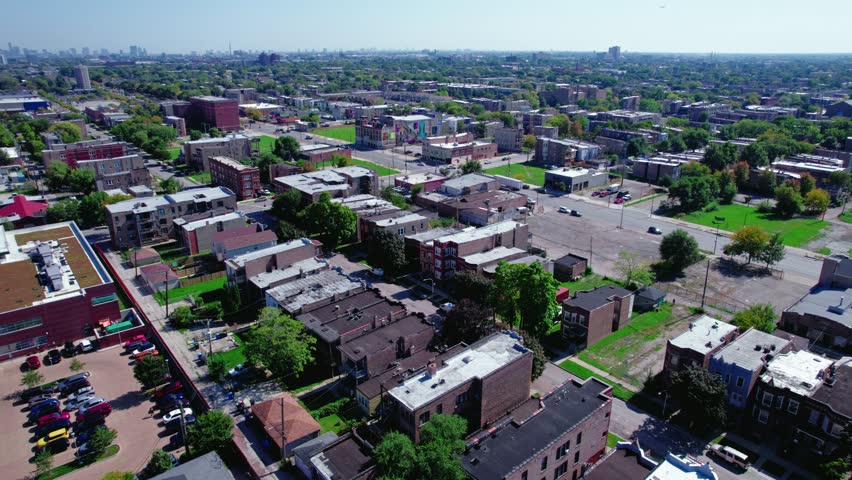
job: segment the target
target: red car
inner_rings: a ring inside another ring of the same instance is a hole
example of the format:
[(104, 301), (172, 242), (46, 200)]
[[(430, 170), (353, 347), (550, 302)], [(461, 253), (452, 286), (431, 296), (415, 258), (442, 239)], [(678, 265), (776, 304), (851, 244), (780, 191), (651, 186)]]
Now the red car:
[(33, 355), (26, 358), (26, 365), (28, 369), (33, 370), (37, 369), (41, 366), (41, 362), (37, 355)]
[(147, 339), (145, 335), (140, 334), (135, 336), (131, 339), (125, 342), (124, 343), (123, 345), (125, 348), (132, 343), (137, 342), (142, 342), (147, 341)]
[(57, 412), (53, 413), (40, 417), (37, 421), (37, 426), (40, 427), (57, 420), (66, 420), (70, 419), (70, 412), (63, 412), (61, 413)]
[(620, 204), (624, 202), (625, 201), (624, 198), (620, 197), (621, 198), (616, 198), (614, 201), (615, 204)]
[(76, 422), (81, 423), (86, 422), (88, 419), (104, 417), (108, 416), (112, 411), (111, 405), (107, 402), (105, 402), (100, 404), (93, 406), (88, 409), (83, 413), (78, 412), (76, 416)]
[(182, 389), (182, 383), (179, 381), (175, 381), (159, 389), (154, 392), (154, 398), (160, 398), (168, 394), (176, 392)]

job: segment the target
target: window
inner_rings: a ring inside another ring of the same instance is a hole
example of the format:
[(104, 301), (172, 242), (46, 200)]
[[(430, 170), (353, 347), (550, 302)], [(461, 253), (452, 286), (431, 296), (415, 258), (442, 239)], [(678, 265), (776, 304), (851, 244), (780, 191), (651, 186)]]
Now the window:
[(524, 471), (521, 476), (521, 480), (528, 480), (528, 471)]
[(742, 388), (744, 384), (744, 378), (738, 375), (736, 383), (737, 388)]
[(427, 410), (427, 412), (422, 413), (419, 418), (419, 424), (422, 425), (428, 422), (430, 418), (430, 414)]
[(788, 404), (787, 411), (792, 414), (797, 414), (798, 412), (799, 406), (799, 402), (791, 399)]
[(764, 406), (771, 407), (773, 399), (773, 395), (767, 392), (764, 392), (763, 395), (763, 402), (762, 402)]
[(809, 417), (809, 423), (814, 424), (812, 425), (817, 425), (819, 420), (820, 415), (819, 411), (813, 409), (812, 408)]
[(726, 373), (724, 377), (724, 383), (727, 384), (730, 382), (730, 377), (731, 377), (730, 373)]
[(768, 420), (768, 411), (763, 409), (760, 409), (758, 416), (758, 421), (763, 424), (766, 424)]
[(555, 480), (566, 474), (568, 469), (568, 465), (565, 461), (554, 470), (554, 474), (553, 479)]
[(565, 456), (567, 453), (570, 447), (570, 441), (569, 441), (558, 447), (556, 454), (556, 459), (558, 460)]
[(113, 293), (106, 295), (92, 298), (92, 304), (93, 306), (108, 302), (115, 301), (117, 298), (115, 293)]
[(165, 215), (165, 209), (158, 209), (158, 214), (161, 215)]
[(443, 406), (442, 404), (438, 404), (436, 407), (436, 414), (442, 414), (443, 412)]
[(575, 453), (574, 460), (574, 464), (576, 465), (579, 461), (580, 456), (580, 452), (578, 449)]
[(580, 432), (577, 434), (576, 445), (578, 446), (581, 444), (582, 440), (582, 432)]
[(675, 354), (672, 354), (671, 358), (670, 356), (670, 365), (674, 367), (678, 366), (679, 362), (679, 356)]
[(775, 399), (775, 408), (781, 408), (784, 398), (783, 396), (776, 396)]
[(465, 392), (464, 393), (457, 395), (456, 402), (456, 406), (460, 406), (465, 403), (468, 399), (468, 394), (469, 393)]
[(24, 340), (14, 343), (0, 346), (0, 355), (5, 355), (30, 348), (41, 346), (47, 344), (47, 334), (30, 339)]
[(548, 462), (548, 457), (546, 456), (544, 456), (541, 461), (541, 470), (543, 471), (547, 468)]
[(36, 317), (34, 318), (20, 321), (5, 325), (0, 326), (0, 335), (2, 335), (10, 333), (29, 328), (36, 327), (42, 325), (42, 317)]
[(400, 235), (404, 235), (405, 233), (405, 228), (403, 227), (398, 229), (398, 234)]

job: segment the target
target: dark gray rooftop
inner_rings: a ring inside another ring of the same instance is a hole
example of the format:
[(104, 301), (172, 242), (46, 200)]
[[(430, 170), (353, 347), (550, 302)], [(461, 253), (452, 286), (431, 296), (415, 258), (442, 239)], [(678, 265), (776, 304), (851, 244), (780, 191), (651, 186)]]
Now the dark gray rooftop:
[(327, 343), (333, 343), (338, 341), (341, 335), (356, 332), (360, 329), (369, 329), (374, 321), (381, 321), (392, 313), (398, 316), (406, 310), (402, 304), (388, 300), (375, 291), (369, 290), (346, 297), (340, 298), (338, 301), (297, 316), (307, 329)]
[[(390, 345), (395, 348), (397, 339), (410, 336), (426, 330), (435, 328), (426, 322), (424, 317), (416, 315), (409, 315), (387, 324), (379, 324), (377, 328), (350, 340), (338, 347), (341, 352), (349, 358), (356, 361), (369, 355), (383, 350)], [(424, 348), (428, 345), (421, 345), (417, 350)]]
[(492, 434), (485, 433), (478, 437), (479, 442), (469, 448), (462, 455), (462, 466), (473, 477), (479, 479), (495, 479), (506, 478), (515, 470), (536, 457), (555, 440), (577, 425), (593, 412), (611, 402), (611, 398), (601, 394), (611, 387), (593, 377), (581, 384), (569, 382), (557, 389), (547, 397), (542, 399), (543, 407), (530, 417), (514, 418)]
[(166, 472), (151, 478), (151, 480), (194, 480), (198, 479), (211, 480), (235, 480), (230, 470), (224, 463), (219, 455), (214, 451), (177, 466)]
[(803, 314), (809, 314), (818, 317), (837, 322), (848, 328), (852, 328), (852, 288), (843, 289), (823, 288), (813, 290), (803, 297), (795, 304), (788, 309), (788, 311)]
[(630, 295), (630, 291), (620, 287), (612, 285), (605, 285), (596, 288), (590, 291), (581, 291), (576, 293), (575, 296), (564, 301), (565, 305), (578, 307), (590, 311), (603, 307), (611, 302), (610, 298), (614, 296), (623, 297)]

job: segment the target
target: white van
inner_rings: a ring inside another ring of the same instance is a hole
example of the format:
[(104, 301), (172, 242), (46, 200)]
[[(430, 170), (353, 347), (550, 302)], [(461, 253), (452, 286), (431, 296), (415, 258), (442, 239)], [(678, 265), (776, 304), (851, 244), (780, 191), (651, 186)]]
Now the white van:
[(731, 464), (738, 466), (744, 470), (748, 470), (750, 463), (747, 455), (729, 446), (725, 446), (718, 444), (711, 444), (707, 452), (707, 456), (714, 456)]

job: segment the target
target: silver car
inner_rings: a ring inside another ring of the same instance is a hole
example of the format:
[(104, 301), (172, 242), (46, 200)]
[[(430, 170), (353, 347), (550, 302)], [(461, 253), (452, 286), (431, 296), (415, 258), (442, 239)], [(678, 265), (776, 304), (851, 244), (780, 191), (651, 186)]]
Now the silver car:
[(78, 405), (79, 413), (84, 415), (86, 411), (90, 408), (105, 402), (105, 399), (101, 397), (91, 397)]
[(65, 401), (65, 411), (73, 411), (80, 407), (83, 404), (87, 402), (94, 397), (94, 393), (87, 393), (89, 394), (84, 394), (71, 400)]

